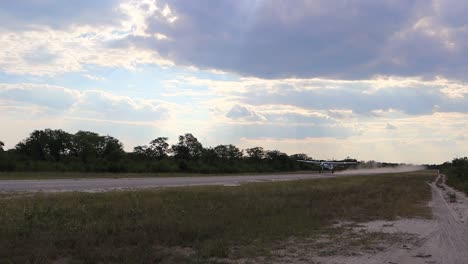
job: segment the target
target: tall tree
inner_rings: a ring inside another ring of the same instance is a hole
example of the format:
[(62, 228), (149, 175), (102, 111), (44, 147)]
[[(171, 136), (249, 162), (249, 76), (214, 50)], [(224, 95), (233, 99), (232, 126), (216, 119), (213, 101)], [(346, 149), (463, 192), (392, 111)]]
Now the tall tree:
[(279, 151), (277, 150), (273, 150), (271, 151), (267, 151), (265, 155), (266, 159), (271, 160), (269, 161), (280, 162), (285, 162), (289, 160), (289, 158), (287, 154)]
[(169, 145), (167, 142), (168, 138), (166, 137), (158, 137), (150, 142), (150, 146), (148, 147), (150, 148), (152, 153), (153, 153), (153, 157), (160, 159), (166, 157), (168, 152)]
[(230, 159), (228, 160), (238, 159), (242, 158), (243, 154), (241, 150), (235, 146), (231, 144), (229, 145), (219, 145), (214, 148), (214, 150), (218, 157), (222, 159)]
[(259, 160), (263, 159), (265, 156), (265, 152), (263, 148), (261, 147), (254, 147), (252, 148), (246, 149), (247, 157), (251, 158), (249, 159)]
[(102, 136), (103, 142), (103, 149), (100, 157), (111, 161), (116, 161), (120, 159), (124, 155), (123, 144), (117, 139), (113, 137), (109, 136), (104, 136), (103, 138)]
[(307, 154), (299, 153), (298, 154), (294, 154), (289, 157), (294, 161), (301, 160), (307, 160), (311, 159)]
[(56, 130), (48, 129), (43, 130), (36, 130), (31, 133), (29, 137), (24, 140), (16, 145), (16, 148), (19, 152), (31, 157), (36, 160), (51, 160), (60, 161), (64, 156), (68, 155), (71, 149), (72, 145), (72, 135), (60, 129)]
[(203, 149), (203, 147), (196, 137), (189, 133), (187, 133), (184, 135), (179, 136), (179, 140), (178, 144), (172, 146), (172, 152), (174, 153), (174, 157), (177, 159), (186, 159), (184, 160), (196, 159), (200, 157), (202, 153)]
[(4, 144), (1, 140), (0, 143), (0, 151), (4, 151), (3, 146), (4, 148)]
[(93, 132), (85, 131), (78, 131), (73, 138), (72, 147), (72, 151), (73, 155), (79, 158), (84, 162), (92, 161), (97, 159), (102, 148), (102, 140), (99, 134)]
[(147, 159), (151, 158), (152, 155), (151, 150), (147, 145), (142, 145), (144, 146), (138, 146), (134, 147), (133, 153), (135, 153), (138, 158), (143, 159)]
[(97, 133), (86, 131), (79, 131), (74, 135), (72, 145), (71, 151), (75, 156), (79, 158), (84, 162), (88, 162), (99, 159), (103, 159), (114, 160), (118, 159), (122, 156), (124, 152), (122, 143), (117, 139), (113, 137), (109, 136), (101, 136)]

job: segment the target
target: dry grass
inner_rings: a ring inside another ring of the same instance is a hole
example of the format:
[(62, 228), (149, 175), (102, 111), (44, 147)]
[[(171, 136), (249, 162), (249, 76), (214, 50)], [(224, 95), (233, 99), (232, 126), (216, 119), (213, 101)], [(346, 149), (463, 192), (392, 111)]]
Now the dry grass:
[(358, 222), (379, 219), (393, 219), (397, 217), (430, 217), (430, 210), (423, 206), (430, 198), (430, 189), (426, 182), (433, 178), (433, 172), (365, 176), (273, 183), (255, 183), (232, 187), (215, 186), (100, 193), (76, 193), (42, 194), (5, 200), (0, 199), (0, 263), (49, 263), (55, 260), (77, 263), (203, 263), (214, 258), (234, 258), (267, 254), (277, 241), (282, 241), (289, 237), (315, 237), (331, 231), (327, 228), (337, 221), (349, 220)]

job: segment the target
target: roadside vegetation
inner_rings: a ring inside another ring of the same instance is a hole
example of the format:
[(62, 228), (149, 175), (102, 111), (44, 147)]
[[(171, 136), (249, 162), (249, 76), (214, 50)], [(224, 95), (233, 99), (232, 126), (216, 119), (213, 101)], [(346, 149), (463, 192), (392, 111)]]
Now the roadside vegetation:
[(51, 194), (39, 193), (24, 197), (20, 195), (0, 197), (0, 263), (49, 263), (56, 261), (63, 263), (204, 263), (208, 262), (219, 263), (224, 258), (235, 259), (263, 255), (267, 256), (275, 244), (290, 239), (308, 239), (336, 232), (332, 225), (340, 221), (353, 221), (360, 222), (381, 219), (394, 219), (398, 217), (430, 217), (430, 210), (425, 206), (431, 196), (430, 189), (426, 182), (434, 178), (434, 170), (414, 173), (406, 173), (267, 183), (252, 183), (234, 187), (215, 186), (98, 193), (61, 193)]
[(448, 178), (445, 183), (461, 191), (464, 191), (468, 196), (468, 157), (462, 158), (456, 158), (451, 161), (453, 162), (447, 162), (439, 166), (442, 173), (446, 174)]
[[(0, 140), (0, 172), (75, 172), (98, 173), (236, 173), (252, 173), (309, 170), (319, 170), (318, 165), (299, 163), (299, 159), (312, 159), (305, 154), (299, 154), (289, 155), (278, 150), (266, 150), (261, 147), (256, 147), (241, 149), (231, 144), (208, 147), (204, 147), (193, 134), (187, 133), (178, 137), (177, 143), (170, 145), (167, 137), (158, 137), (150, 141), (148, 145), (136, 146), (132, 152), (125, 152), (122, 143), (117, 139), (108, 135), (100, 135), (94, 132), (82, 131), (73, 134), (60, 130), (45, 129), (33, 131), (27, 138), (20, 142), (12, 149), (4, 150), (4, 145)], [(401, 164), (381, 163), (369, 161), (358, 164), (362, 168), (397, 166)], [(344, 161), (357, 161), (354, 159), (348, 158)]]

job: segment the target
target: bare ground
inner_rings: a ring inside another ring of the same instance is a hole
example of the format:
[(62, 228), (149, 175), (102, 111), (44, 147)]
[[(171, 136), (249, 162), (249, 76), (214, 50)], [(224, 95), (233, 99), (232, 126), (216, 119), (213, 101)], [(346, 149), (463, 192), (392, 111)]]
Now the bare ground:
[[(468, 198), (462, 193), (454, 190), (445, 184), (445, 175), (439, 174), (437, 180), (431, 184), (432, 194), (432, 200), (429, 206), (432, 208), (434, 220), (414, 219), (402, 219), (395, 221), (376, 221), (364, 224), (354, 228), (354, 230), (361, 230), (367, 232), (398, 234), (402, 235), (401, 239), (397, 239), (393, 244), (388, 238), (383, 250), (372, 253), (365, 252), (359, 248), (355, 249), (354, 255), (337, 254), (333, 256), (317, 257), (311, 258), (309, 263), (350, 263), (375, 264), (379, 263), (400, 264), (424, 264), (434, 264), (438, 263), (451, 264), (459, 264), (468, 263)], [(411, 235), (405, 238), (402, 234)]]

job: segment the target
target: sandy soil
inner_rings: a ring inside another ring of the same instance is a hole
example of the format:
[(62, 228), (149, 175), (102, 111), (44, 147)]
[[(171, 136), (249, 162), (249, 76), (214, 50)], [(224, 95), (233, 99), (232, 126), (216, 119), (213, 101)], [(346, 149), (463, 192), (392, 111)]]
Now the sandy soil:
[[(409, 239), (405, 241), (387, 245), (384, 250), (371, 254), (363, 252), (358, 252), (353, 256), (342, 256), (338, 255), (330, 257), (317, 257), (310, 263), (346, 263), (375, 264), (379, 263), (400, 264), (433, 264), (437, 263), (452, 264), (468, 264), (468, 199), (463, 193), (454, 191), (453, 189), (445, 185), (445, 176), (440, 174), (437, 179), (441, 179), (440, 183), (436, 184), (437, 180), (431, 184), (432, 194), (432, 200), (430, 205), (433, 211), (434, 220), (408, 219), (402, 219), (390, 222), (386, 221), (375, 221), (358, 226), (356, 230), (364, 230), (368, 232), (379, 232), (390, 233), (413, 234), (413, 238)], [(449, 194), (456, 195), (456, 201), (450, 199)]]

